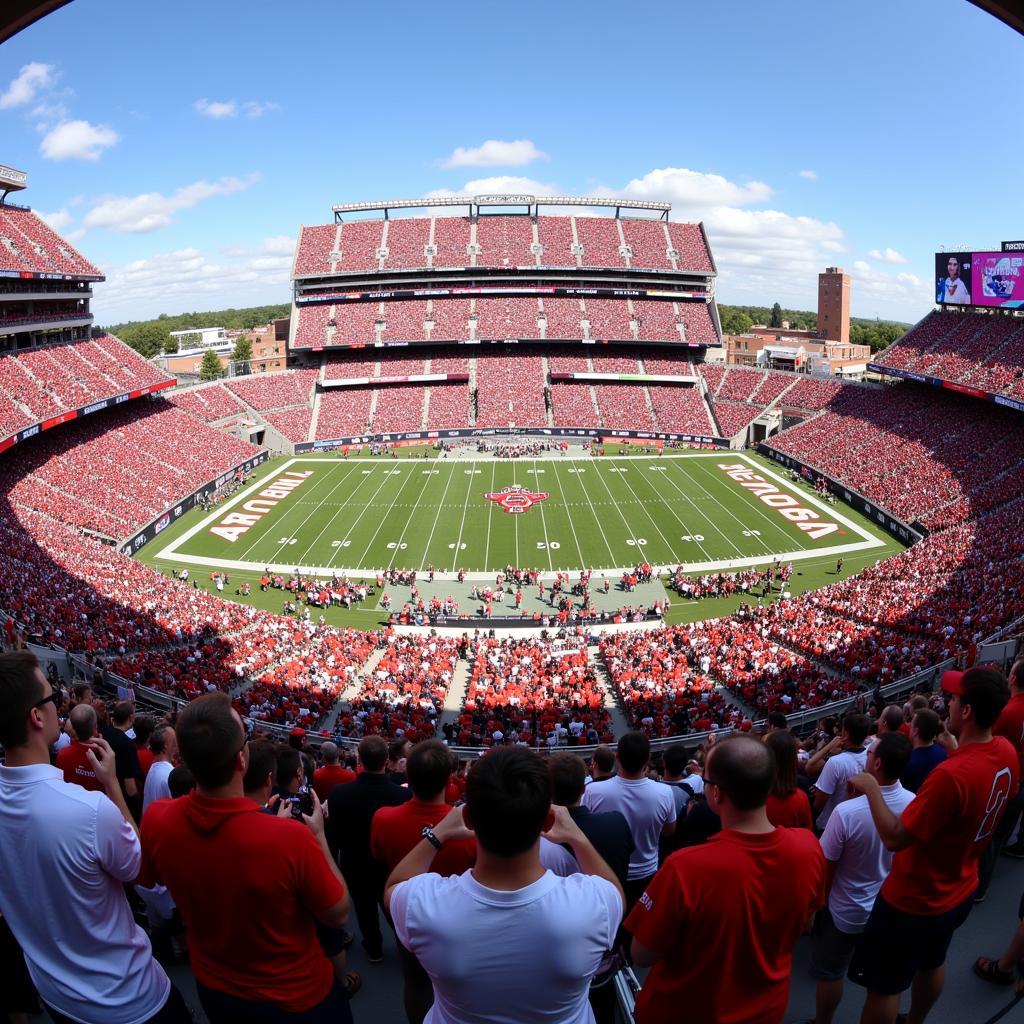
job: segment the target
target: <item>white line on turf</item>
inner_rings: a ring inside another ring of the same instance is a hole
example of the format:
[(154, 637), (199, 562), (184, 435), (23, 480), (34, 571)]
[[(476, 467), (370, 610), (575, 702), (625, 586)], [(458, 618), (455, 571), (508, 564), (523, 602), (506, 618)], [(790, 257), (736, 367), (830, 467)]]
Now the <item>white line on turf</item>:
[[(579, 480), (579, 476), (577, 473), (577, 483), (586, 499), (596, 523), (604, 541), (609, 554), (611, 563), (614, 564), (615, 556), (603, 527), (600, 517), (598, 515), (585, 484)], [(600, 475), (596, 462), (593, 463), (594, 471)]]
[[(579, 564), (582, 568), (587, 563), (582, 554), (582, 550), (576, 533), (572, 514), (567, 512), (567, 517), (577, 550), (579, 557)], [(562, 503), (565, 508), (575, 507), (575, 503), (572, 507), (566, 502), (559, 471), (556, 463), (555, 470), (555, 478), (558, 483), (560, 493), (562, 497)], [(581, 507), (583, 503), (579, 503)]]
[(394, 553), (388, 563), (389, 569), (394, 563), (395, 559), (401, 550), (401, 546), (403, 542), (410, 523), (412, 522), (424, 494), (431, 481), (431, 476), (426, 474), (426, 478), (420, 492), (398, 540), (394, 549)]
[[(488, 515), (485, 548), (484, 564), (485, 570), (489, 563), (489, 550), (491, 531), (492, 516), (495, 503), (492, 501), (488, 501)], [(492, 460), (492, 479), (489, 493), (493, 493), (495, 483), (497, 462)]]
[[(546, 527), (546, 519), (544, 513), (544, 501), (540, 502), (540, 511), (545, 540), (545, 550), (546, 548), (549, 564), (549, 571), (554, 569), (553, 565), (548, 535)], [(534, 458), (533, 463), (535, 482), (538, 475), (536, 472), (537, 466), (537, 460)]]
[[(381, 476), (380, 480), (371, 497), (371, 502), (365, 504), (348, 527), (347, 531), (340, 540), (341, 542), (338, 547), (328, 560), (328, 564), (333, 564), (346, 548), (345, 542), (350, 540), (352, 535), (371, 508), (376, 507), (372, 502), (389, 481), (392, 475), (389, 471), (385, 471)], [(399, 497), (412, 475), (405, 476), (391, 504)], [(364, 478), (366, 480), (372, 479), (372, 475)]]
[[(667, 473), (666, 476), (671, 484), (683, 498), (693, 506), (695, 512), (703, 518), (728, 545), (738, 554), (742, 555), (742, 550), (718, 525), (711, 516), (700, 512), (691, 495), (682, 489), (672, 477), (672, 473)], [(725, 508), (722, 504), (703, 487), (704, 496), (715, 502), (717, 508)], [(691, 473), (685, 472), (687, 483), (700, 486), (693, 478)], [(703, 553), (708, 554), (701, 545)]]
[[(684, 536), (692, 537), (700, 533), (699, 529), (687, 526), (686, 522), (680, 517), (671, 503), (650, 483), (652, 490), (667, 511), (673, 516), (684, 531)], [(692, 499), (682, 492), (671, 478), (672, 474), (670, 471), (664, 474), (666, 481), (677, 489), (682, 496), (693, 504)], [(705, 558), (709, 558), (709, 554), (700, 541), (693, 540)], [(694, 511), (704, 520), (714, 526), (713, 522), (708, 518), (704, 517), (694, 505)]]
[[(651, 514), (646, 503), (642, 501), (629, 481), (620, 473), (619, 475), (645, 514), (660, 536), (673, 560), (678, 564), (679, 560), (673, 546), (665, 536), (656, 520)], [(645, 558), (644, 561), (649, 560)]]
[(619, 515), (629, 534), (638, 555), (642, 554), (641, 546), (637, 542), (637, 538), (630, 525), (618, 502), (613, 495), (601, 469), (598, 467), (597, 475), (605, 487), (612, 504)]
[[(402, 483), (387, 509), (380, 517), (380, 521), (364, 550), (361, 559), (365, 559), (369, 553), (375, 541), (381, 530), (387, 522), (391, 512), (397, 503), (398, 499), (404, 492), (409, 482), (415, 477), (411, 471), (402, 481)], [(395, 551), (401, 550), (396, 546)], [(385, 474), (385, 481), (386, 479), (389, 474)], [(429, 476), (427, 480), (429, 483)]]
[(429, 553), (429, 549), (436, 529), (437, 523), (443, 509), (445, 509), (445, 500), (451, 483), (454, 476), (454, 464), (449, 464), (450, 471), (441, 498), (430, 533), (427, 539), (420, 565), (420, 573), (424, 570), (426, 560)]
[(469, 472), (467, 490), (463, 505), (462, 515), (460, 523), (458, 537), (455, 544), (452, 567), (452, 571), (456, 572), (459, 564), (458, 560), (460, 556), (462, 538), (469, 500), (474, 484), (474, 474)]

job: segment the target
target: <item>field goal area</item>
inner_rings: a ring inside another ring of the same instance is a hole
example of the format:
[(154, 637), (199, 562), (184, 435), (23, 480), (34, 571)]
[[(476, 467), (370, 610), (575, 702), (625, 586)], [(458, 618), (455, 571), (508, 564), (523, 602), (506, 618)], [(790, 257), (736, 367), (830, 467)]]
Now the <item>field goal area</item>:
[(155, 554), (156, 562), (220, 569), (367, 577), (391, 567), (422, 572), (431, 567), (442, 581), (463, 569), (469, 579), (490, 579), (507, 565), (540, 570), (544, 575), (590, 568), (599, 574), (615, 575), (644, 561), (662, 570), (680, 565), (693, 572), (727, 570), (780, 561), (833, 557), (886, 545), (848, 508), (827, 502), (750, 455), (727, 450), (646, 456), (586, 458), (562, 457), (512, 460), (451, 458), (410, 459), (303, 456), (286, 459), (209, 512)]

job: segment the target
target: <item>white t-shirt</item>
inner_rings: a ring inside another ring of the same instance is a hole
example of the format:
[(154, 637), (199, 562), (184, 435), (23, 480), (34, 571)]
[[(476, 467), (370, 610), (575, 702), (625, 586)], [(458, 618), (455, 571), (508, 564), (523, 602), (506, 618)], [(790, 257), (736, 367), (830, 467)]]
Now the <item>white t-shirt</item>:
[[(856, 934), (863, 931), (878, 893), (891, 868), (893, 853), (886, 848), (875, 827), (866, 795), (843, 802), (836, 807), (821, 838), (821, 843), (826, 859), (836, 864), (829, 900), (829, 909), (837, 928), (848, 934)], [(916, 795), (897, 783), (881, 787), (883, 799), (890, 810), (898, 817)]]
[(151, 766), (146, 776), (143, 798), (143, 813), (153, 801), (172, 797), (167, 780), (173, 769), (173, 765), (166, 761), (154, 761)]
[(539, 846), (539, 853), (541, 864), (545, 869), (560, 877), (566, 877), (580, 872), (580, 867), (574, 855), (560, 845), (552, 842), (541, 836)]
[(547, 871), (537, 882), (516, 891), (495, 891), (476, 882), (472, 869), (459, 876), (420, 875), (398, 885), (392, 893), (391, 912), (398, 938), (419, 960), (433, 982), (435, 1000), (423, 1024), (592, 1024), (594, 1018), (588, 1001), (589, 983), (613, 943), (624, 910), (617, 888), (605, 879), (580, 873), (562, 879)]
[(141, 845), (136, 834), (106, 795), (64, 782), (61, 770), (48, 764), (0, 769), (0, 908), (24, 952), (29, 973), (43, 1000), (71, 1019), (109, 1024), (140, 1024), (156, 1014), (168, 999), (171, 985), (162, 967), (154, 960), (149, 939), (133, 919), (122, 884), (136, 878), (141, 864)]
[(658, 845), (663, 826), (676, 820), (676, 800), (672, 787), (646, 778), (633, 780), (615, 776), (609, 779), (592, 784), (585, 789), (581, 804), (592, 812), (620, 811), (626, 819), (636, 845), (630, 859), (627, 877), (630, 881), (645, 878), (656, 873), (658, 866)]
[(829, 796), (828, 800), (818, 816), (816, 823), (818, 829), (824, 830), (832, 813), (838, 805), (848, 799), (846, 783), (850, 777), (865, 770), (866, 758), (866, 750), (844, 751), (831, 757), (826, 763), (820, 775), (813, 785), (815, 789)]

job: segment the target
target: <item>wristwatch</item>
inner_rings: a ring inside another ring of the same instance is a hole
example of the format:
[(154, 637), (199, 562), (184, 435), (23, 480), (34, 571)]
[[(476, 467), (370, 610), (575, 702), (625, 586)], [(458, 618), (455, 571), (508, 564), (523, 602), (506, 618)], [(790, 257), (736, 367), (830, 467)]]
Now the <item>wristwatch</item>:
[(421, 837), (427, 840), (438, 851), (442, 849), (443, 844), (442, 840), (438, 838), (431, 827), (428, 825), (421, 830)]

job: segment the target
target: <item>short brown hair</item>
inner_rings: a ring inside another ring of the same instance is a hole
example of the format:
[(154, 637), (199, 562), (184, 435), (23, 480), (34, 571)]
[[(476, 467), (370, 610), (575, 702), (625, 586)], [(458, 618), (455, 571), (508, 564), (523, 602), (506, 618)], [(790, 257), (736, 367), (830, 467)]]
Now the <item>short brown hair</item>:
[(233, 777), (235, 760), (244, 739), (244, 728), (236, 719), (229, 696), (223, 692), (212, 692), (199, 697), (186, 706), (179, 715), (176, 732), (182, 759), (191, 771), (198, 785), (209, 788), (225, 786)]
[(18, 650), (0, 654), (0, 742), (6, 750), (22, 746), (28, 741), (28, 717), (33, 704), (40, 699), (40, 687), (37, 675), (38, 658), (29, 650)]
[(453, 757), (448, 748), (437, 739), (418, 742), (412, 749), (406, 761), (406, 774), (410, 788), (418, 799), (425, 800), (431, 799), (444, 791), (454, 768)]
[(913, 725), (920, 739), (926, 743), (933, 742), (941, 730), (941, 720), (936, 712), (927, 707), (916, 712), (913, 719)]
[(388, 746), (385, 740), (380, 735), (372, 735), (363, 737), (358, 746), (358, 758), (364, 769), (370, 772), (380, 772), (385, 768), (388, 758)]
[(579, 802), (585, 790), (586, 766), (582, 758), (577, 755), (563, 752), (555, 754), (548, 759), (548, 765), (552, 786), (552, 803), (562, 806), (571, 806)]

